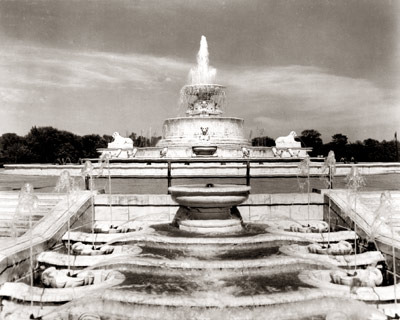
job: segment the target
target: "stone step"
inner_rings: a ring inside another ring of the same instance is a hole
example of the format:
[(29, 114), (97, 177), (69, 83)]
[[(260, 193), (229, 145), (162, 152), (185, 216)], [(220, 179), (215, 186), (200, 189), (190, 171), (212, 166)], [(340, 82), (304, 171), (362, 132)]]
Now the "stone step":
[[(12, 230), (10, 227), (6, 227), (0, 226), (0, 237), (3, 237), (8, 238), (12, 236)], [(21, 236), (27, 232), (28, 230), (28, 228), (16, 228), (16, 232), (17, 232), (16, 236)]]
[[(51, 211), (54, 207), (54, 206), (43, 205), (39, 205), (35, 208), (32, 208), (32, 212), (47, 212)], [(0, 206), (0, 214), (3, 213), (16, 212), (17, 208), (16, 206)]]
[[(0, 223), (6, 222), (9, 221), (28, 221), (29, 223), (29, 216), (21, 216), (15, 217), (12, 215), (10, 216), (0, 216)], [(43, 218), (45, 216), (43, 215), (33, 215), (32, 217), (32, 221), (37, 221)]]
[[(17, 206), (19, 202), (19, 199), (17, 198), (13, 199), (7, 198), (0, 198), (0, 207), (7, 206)], [(49, 205), (54, 206), (62, 199), (40, 199), (39, 197), (38, 202), (38, 204), (41, 205)]]
[[(40, 199), (56, 199), (60, 200), (67, 196), (65, 195), (67, 194), (60, 193), (62, 194), (56, 193), (34, 193), (36, 192), (32, 193)], [(19, 191), (15, 191), (9, 192), (0, 191), (0, 199), (18, 199), (19, 197)]]

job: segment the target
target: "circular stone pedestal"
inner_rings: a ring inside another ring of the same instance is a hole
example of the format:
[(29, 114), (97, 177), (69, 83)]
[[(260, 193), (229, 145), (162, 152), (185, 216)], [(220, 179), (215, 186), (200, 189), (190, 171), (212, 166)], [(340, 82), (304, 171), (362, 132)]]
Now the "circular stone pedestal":
[(242, 228), (240, 220), (234, 219), (228, 219), (220, 220), (215, 219), (211, 220), (186, 220), (180, 221), (179, 225), (179, 229), (190, 232), (193, 232), (205, 234), (227, 234), (234, 233), (242, 231)]

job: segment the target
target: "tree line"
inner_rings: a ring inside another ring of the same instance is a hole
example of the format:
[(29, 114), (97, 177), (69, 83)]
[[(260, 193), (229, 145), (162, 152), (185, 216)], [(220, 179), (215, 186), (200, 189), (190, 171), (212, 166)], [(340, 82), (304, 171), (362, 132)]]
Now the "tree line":
[[(337, 161), (346, 162), (396, 162), (400, 160), (399, 155), (400, 143), (394, 139), (390, 141), (380, 141), (370, 138), (361, 141), (349, 142), (346, 135), (339, 133), (333, 135), (331, 141), (327, 143), (322, 143), (321, 134), (317, 130), (309, 129), (301, 132), (301, 135), (296, 138), (296, 140), (301, 142), (302, 147), (309, 147), (314, 149), (308, 154), (312, 157), (316, 157), (321, 156), (326, 157), (330, 150), (334, 151), (335, 155)], [(257, 137), (252, 139), (252, 146), (275, 146), (275, 140), (267, 136)]]
[[(50, 163), (55, 164), (78, 163), (80, 159), (87, 158), (97, 158), (99, 155), (97, 148), (106, 148), (108, 143), (113, 141), (112, 135), (106, 135), (92, 134), (80, 136), (67, 131), (61, 130), (51, 127), (35, 127), (31, 128), (28, 134), (24, 136), (20, 136), (14, 133), (6, 133), (0, 136), (0, 163)], [(149, 138), (132, 132), (129, 136), (137, 147), (154, 147), (161, 137), (153, 137)]]
[[(51, 127), (38, 127), (34, 126), (26, 136), (20, 136), (14, 133), (6, 133), (0, 136), (0, 163), (75, 163), (84, 158), (97, 158), (99, 154), (97, 149), (106, 147), (113, 139), (111, 135), (92, 134), (80, 136), (67, 131), (61, 130)], [(330, 150), (334, 150), (337, 161), (376, 162), (391, 162), (400, 160), (398, 152), (400, 145), (398, 141), (379, 141), (371, 138), (361, 141), (349, 142), (347, 136), (340, 133), (333, 135), (331, 141), (327, 143), (322, 143), (321, 134), (316, 130), (310, 129), (302, 131), (296, 139), (301, 142), (302, 147), (308, 147), (314, 149), (309, 154), (313, 157), (322, 156), (326, 157)], [(146, 137), (132, 132), (129, 136), (133, 141), (135, 147), (154, 147), (161, 138), (160, 136)], [(252, 146), (264, 146), (271, 147), (275, 145), (275, 139), (265, 136), (252, 138)]]

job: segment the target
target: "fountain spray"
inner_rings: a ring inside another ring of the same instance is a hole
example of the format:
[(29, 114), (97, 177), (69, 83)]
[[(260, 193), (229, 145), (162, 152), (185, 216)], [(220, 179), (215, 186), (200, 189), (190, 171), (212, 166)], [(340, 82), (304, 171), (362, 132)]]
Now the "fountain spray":
[[(308, 225), (310, 222), (310, 157), (307, 155), (300, 163), (298, 167), (300, 171), (300, 175), (305, 176), (307, 176), (307, 182), (306, 180), (307, 188), (308, 199), (307, 208), (307, 215)], [(304, 188), (304, 184), (300, 184), (300, 182), (299, 181), (300, 188)]]
[(89, 188), (91, 195), (90, 200), (91, 198), (91, 219), (92, 217), (91, 226), (92, 237), (93, 239), (92, 244), (94, 247), (94, 225), (95, 221), (93, 191), (93, 172), (94, 168), (92, 162), (88, 160), (86, 160), (83, 167), (81, 170), (81, 174), (83, 178), (89, 177)]
[(111, 180), (110, 161), (110, 154), (108, 153), (103, 153), (100, 158), (100, 162), (99, 175), (103, 175), (103, 170), (105, 165), (107, 167), (108, 175), (108, 189), (109, 201), (110, 217), (110, 221), (111, 225), (113, 224), (113, 220), (112, 203), (112, 189)]
[(330, 240), (331, 210), (331, 206), (330, 189), (331, 191), (333, 185), (332, 184), (333, 178), (336, 172), (336, 161), (334, 152), (331, 149), (328, 154), (327, 158), (326, 158), (322, 167), (322, 176), (327, 170), (328, 172), (328, 177), (327, 182), (325, 178), (324, 181), (326, 182), (329, 190), (328, 193), (328, 223), (329, 227), (328, 232), (328, 248), (330, 244)]
[(33, 307), (33, 286), (34, 278), (33, 253), (33, 249), (32, 236), (33, 238), (32, 229), (32, 211), (37, 208), (38, 204), (38, 200), (37, 196), (32, 193), (34, 189), (32, 185), (27, 182), (21, 189), (19, 196), (17, 208), (17, 214), (21, 214), (28, 213), (29, 217), (29, 240), (30, 246), (29, 244), (30, 252), (30, 278), (31, 300), (31, 307)]
[[(361, 188), (365, 186), (365, 181), (364, 177), (362, 177), (358, 170), (357, 166), (352, 166), (351, 169), (350, 173), (346, 176), (346, 184), (349, 190), (353, 192), (354, 198), (354, 214), (356, 217), (357, 211), (357, 193)], [(357, 225), (358, 224), (354, 223), (355, 238), (354, 239), (355, 260), (356, 262), (357, 253)], [(355, 271), (356, 269), (356, 263), (355, 264)], [(351, 211), (351, 206), (350, 209)]]
[(201, 37), (199, 53), (197, 55), (197, 66), (193, 67), (190, 71), (189, 76), (191, 81), (189, 82), (193, 85), (198, 84), (209, 84), (214, 83), (215, 78), (216, 74), (216, 69), (209, 66), (209, 57), (208, 46), (207, 41), (205, 36)]
[(70, 269), (70, 249), (71, 251), (70, 236), (71, 227), (70, 224), (70, 195), (73, 190), (74, 190), (75, 186), (74, 180), (71, 176), (68, 170), (63, 170), (60, 175), (60, 177), (56, 185), (55, 190), (57, 192), (66, 192), (67, 198), (67, 214), (68, 218), (67, 222), (68, 236), (67, 244), (68, 258), (68, 269)]
[[(381, 195), (380, 200), (380, 204), (378, 208), (374, 213), (374, 220), (371, 226), (371, 233), (370, 238), (375, 242), (375, 235), (379, 229), (386, 224), (390, 229), (391, 233), (392, 247), (392, 261), (393, 269), (394, 291), (394, 296), (395, 308), (397, 311), (397, 285), (396, 262), (396, 258), (394, 240), (394, 230), (391, 221), (394, 209), (393, 206), (392, 199), (391, 195), (389, 191), (384, 191)], [(375, 245), (378, 249), (378, 247), (375, 243)]]

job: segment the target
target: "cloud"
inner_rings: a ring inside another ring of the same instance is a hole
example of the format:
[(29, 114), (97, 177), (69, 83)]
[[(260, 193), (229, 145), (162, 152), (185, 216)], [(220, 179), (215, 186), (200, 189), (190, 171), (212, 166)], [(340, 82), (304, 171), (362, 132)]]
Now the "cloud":
[[(350, 129), (354, 134), (357, 129), (384, 125), (396, 127), (396, 121), (400, 122), (399, 96), (395, 90), (379, 88), (376, 84), (365, 79), (354, 78), (332, 74), (326, 70), (314, 67), (293, 65), (291, 66), (255, 68), (246, 70), (238, 69), (220, 70), (218, 74), (223, 76), (220, 81), (228, 86), (230, 105), (228, 109), (232, 108), (234, 113), (238, 113), (250, 120), (250, 126), (265, 126), (272, 135), (279, 135), (278, 130), (287, 131), (293, 128), (330, 128), (338, 130)], [(379, 128), (374, 129), (378, 132)]]
[(169, 82), (173, 79), (185, 77), (190, 66), (184, 63), (168, 58), (135, 54), (126, 55), (98, 52), (78, 52), (56, 49), (19, 45), (0, 49), (0, 85), (6, 85), (18, 88), (52, 87), (57, 88), (90, 88), (110, 86), (120, 86), (125, 84), (134, 89), (150, 88), (160, 82), (160, 80)]

